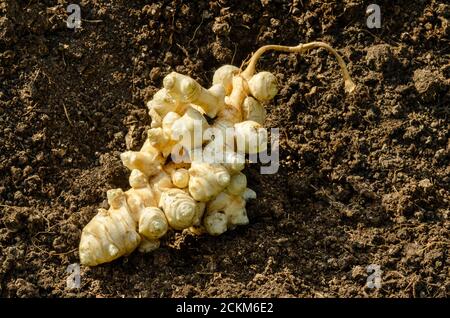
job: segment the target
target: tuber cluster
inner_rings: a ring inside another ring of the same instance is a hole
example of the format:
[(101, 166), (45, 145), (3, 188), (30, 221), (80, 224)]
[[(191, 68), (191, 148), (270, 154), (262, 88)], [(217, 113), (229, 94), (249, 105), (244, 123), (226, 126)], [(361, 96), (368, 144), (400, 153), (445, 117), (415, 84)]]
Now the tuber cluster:
[(351, 93), (355, 88), (344, 62), (334, 49), (322, 42), (313, 42), (292, 47), (271, 45), (262, 47), (254, 53), (244, 71), (232, 65), (225, 65), (216, 70), (213, 77), (213, 84), (208, 90), (190, 77), (174, 72), (167, 75), (163, 81), (163, 86), (147, 104), (152, 121), (147, 139), (139, 151), (127, 151), (121, 154), (121, 161), (131, 171), (129, 179), (130, 190), (113, 189), (107, 192), (109, 210), (99, 209), (98, 214), (83, 228), (79, 249), (81, 264), (92, 266), (112, 261), (137, 249), (144, 253), (159, 248), (160, 240), (169, 231), (188, 230), (196, 234), (206, 233), (216, 236), (236, 227), (250, 223), (246, 211), (246, 200), (256, 198), (256, 193), (247, 187), (247, 177), (241, 172), (245, 166), (245, 155), (264, 151), (267, 146), (267, 134), (263, 128), (266, 112), (263, 104), (274, 98), (278, 91), (277, 78), (267, 71), (256, 73), (256, 64), (261, 55), (268, 50), (291, 52), (302, 52), (315, 48), (325, 48), (336, 57), (343, 73), (346, 91)]

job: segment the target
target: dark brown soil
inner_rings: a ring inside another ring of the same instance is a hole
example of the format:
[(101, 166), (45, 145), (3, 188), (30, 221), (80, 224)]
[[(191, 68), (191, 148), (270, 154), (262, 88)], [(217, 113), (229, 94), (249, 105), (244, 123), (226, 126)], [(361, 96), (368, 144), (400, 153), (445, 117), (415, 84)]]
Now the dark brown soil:
[[(382, 11), (382, 29), (367, 29), (365, 12), (368, 2), (258, 0), (254, 1), (191, 1), (171, 0), (145, 5), (140, 1), (81, 1), (82, 28), (75, 31), (66, 27), (68, 1), (0, 0), (0, 295), (4, 297), (86, 297), (274, 296), (279, 297), (449, 297), (450, 293), (449, 241), (450, 182), (449, 98), (450, 58), (450, 6), (443, 1), (403, 1), (404, 5), (395, 5), (390, 1), (377, 1)], [(160, 86), (164, 76), (173, 70), (190, 75), (208, 87), (215, 69), (226, 63), (240, 64), (257, 48), (267, 43), (293, 45), (314, 40), (323, 40), (340, 50), (358, 87), (358, 92), (346, 97), (336, 60), (321, 49), (305, 55), (266, 54), (258, 67), (275, 73), (281, 84), (279, 95), (267, 106), (269, 118), (266, 126), (281, 128), (281, 166), (277, 175), (260, 175), (258, 165), (246, 169), (250, 185), (260, 198), (247, 205), (251, 224), (216, 238), (179, 234), (167, 240), (162, 248), (151, 254), (136, 253), (100, 267), (81, 269), (81, 290), (71, 290), (66, 287), (67, 265), (78, 262), (77, 248), (82, 228), (105, 203), (107, 189), (127, 186), (128, 171), (122, 167), (118, 154), (126, 149), (136, 149), (143, 143), (149, 123), (145, 103)], [(370, 264), (378, 264), (383, 272), (381, 289), (365, 287)]]

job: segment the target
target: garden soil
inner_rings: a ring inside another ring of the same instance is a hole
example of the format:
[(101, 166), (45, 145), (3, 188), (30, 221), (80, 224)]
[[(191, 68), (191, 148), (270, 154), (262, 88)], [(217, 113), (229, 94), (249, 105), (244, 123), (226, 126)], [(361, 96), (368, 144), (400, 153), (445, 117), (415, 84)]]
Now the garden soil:
[[(450, 293), (449, 241), (450, 161), (449, 121), (450, 53), (450, 5), (444, 1), (377, 1), (381, 9), (381, 28), (367, 28), (367, 1), (345, 1), (228, 1), (80, 1), (82, 23), (80, 29), (67, 28), (67, 1), (0, 0), (0, 297), (448, 297)], [(266, 53), (257, 67), (274, 73), (279, 81), (279, 95), (267, 105), (267, 128), (280, 128), (280, 166), (277, 174), (261, 175), (259, 164), (250, 164), (245, 170), (249, 185), (259, 197), (247, 204), (250, 224), (216, 237), (174, 233), (164, 240), (160, 249), (144, 255), (138, 252), (104, 265), (91, 268), (81, 266), (81, 288), (68, 288), (69, 265), (79, 263), (78, 247), (81, 231), (100, 207), (107, 207), (106, 190), (113, 188), (128, 188), (128, 171), (120, 163), (119, 154), (127, 149), (136, 150), (143, 144), (150, 122), (145, 104), (162, 85), (162, 78), (171, 71), (187, 74), (209, 88), (214, 71), (224, 63), (239, 66), (263, 44), (295, 44), (321, 40), (330, 44), (341, 53), (358, 88), (353, 94), (345, 94), (341, 74), (335, 58), (322, 49), (301, 54)], [(369, 288), (374, 276), (381, 278), (381, 287)]]

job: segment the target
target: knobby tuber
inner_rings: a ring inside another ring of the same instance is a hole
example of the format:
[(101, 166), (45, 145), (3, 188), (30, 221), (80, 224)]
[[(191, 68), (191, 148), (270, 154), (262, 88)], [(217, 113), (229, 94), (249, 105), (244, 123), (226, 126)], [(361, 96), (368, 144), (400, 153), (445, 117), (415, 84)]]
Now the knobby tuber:
[[(245, 154), (259, 153), (267, 148), (267, 131), (263, 129), (266, 113), (263, 104), (274, 98), (278, 91), (277, 78), (268, 71), (256, 72), (256, 63), (263, 53), (270, 50), (299, 53), (316, 48), (325, 48), (336, 57), (343, 74), (346, 93), (352, 92), (355, 88), (343, 60), (333, 48), (323, 42), (312, 42), (292, 47), (276, 45), (263, 46), (254, 53), (244, 71), (232, 65), (224, 65), (214, 72), (212, 88), (207, 89), (188, 76), (173, 72), (164, 77), (163, 86), (147, 104), (152, 121), (146, 140), (140, 151), (125, 151), (120, 157), (124, 165), (131, 170), (129, 181), (131, 188), (125, 192), (120, 189), (109, 190), (107, 194), (110, 209), (99, 209), (98, 214), (83, 228), (79, 249), (80, 260), (83, 265), (93, 266), (110, 261), (131, 253), (137, 248), (143, 252), (149, 252), (159, 247), (161, 237), (171, 230), (188, 230), (195, 234), (207, 233), (211, 235), (220, 235), (226, 231), (249, 222), (245, 207), (247, 200), (256, 198), (256, 193), (247, 187), (247, 177), (241, 172), (245, 165)], [(205, 115), (211, 119), (207, 122)]]

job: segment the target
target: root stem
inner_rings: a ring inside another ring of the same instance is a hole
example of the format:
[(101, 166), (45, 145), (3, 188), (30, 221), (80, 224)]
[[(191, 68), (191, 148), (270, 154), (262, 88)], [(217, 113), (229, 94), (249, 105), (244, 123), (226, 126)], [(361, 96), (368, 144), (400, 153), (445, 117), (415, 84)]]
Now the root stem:
[(254, 75), (257, 62), (264, 52), (272, 50), (275, 51), (279, 51), (293, 53), (302, 53), (309, 50), (317, 48), (324, 48), (335, 56), (341, 69), (344, 80), (345, 87), (345, 91), (349, 93), (353, 92), (356, 86), (351, 77), (348, 71), (346, 64), (340, 55), (329, 45), (323, 42), (312, 42), (304, 44), (300, 44), (297, 46), (267, 45), (260, 48), (253, 54), (245, 70), (240, 74), (244, 79), (248, 80)]

